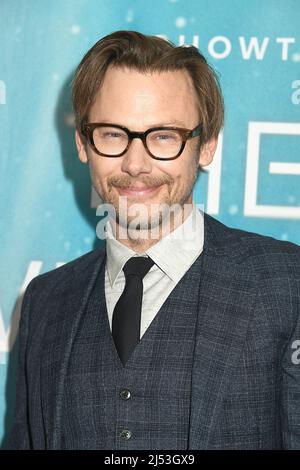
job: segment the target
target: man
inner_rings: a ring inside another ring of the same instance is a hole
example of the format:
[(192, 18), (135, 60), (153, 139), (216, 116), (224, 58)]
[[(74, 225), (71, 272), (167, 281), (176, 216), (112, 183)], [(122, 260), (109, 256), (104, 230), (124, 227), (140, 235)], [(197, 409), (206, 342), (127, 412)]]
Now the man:
[(84, 57), (77, 70), (73, 86), (73, 100), (76, 123), (76, 142), (80, 160), (89, 165), (93, 186), (110, 210), (106, 226), (106, 246), (34, 279), (27, 288), (22, 308), (15, 422), (9, 441), (9, 448), (26, 449), (264, 449), (300, 448), (300, 328), (299, 317), (300, 251), (295, 245), (227, 227), (197, 209), (191, 196), (199, 169), (212, 161), (223, 120), (223, 103), (217, 79), (201, 54), (193, 47), (176, 47), (163, 39), (129, 31), (118, 31), (100, 40)]

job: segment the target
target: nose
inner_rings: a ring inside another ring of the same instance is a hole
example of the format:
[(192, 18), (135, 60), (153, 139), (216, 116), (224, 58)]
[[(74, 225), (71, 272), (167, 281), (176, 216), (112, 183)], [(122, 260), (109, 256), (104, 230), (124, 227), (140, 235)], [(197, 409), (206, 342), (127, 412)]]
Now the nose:
[(141, 139), (137, 138), (133, 138), (129, 147), (129, 148), (122, 158), (122, 163), (121, 167), (122, 171), (126, 172), (132, 176), (136, 176), (141, 173), (150, 173), (152, 169), (152, 158), (148, 155)]

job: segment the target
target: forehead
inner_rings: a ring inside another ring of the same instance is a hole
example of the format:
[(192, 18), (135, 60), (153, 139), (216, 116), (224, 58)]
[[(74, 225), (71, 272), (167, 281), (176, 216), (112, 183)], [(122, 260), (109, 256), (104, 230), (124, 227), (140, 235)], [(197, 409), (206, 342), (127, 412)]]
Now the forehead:
[(89, 114), (91, 121), (105, 121), (137, 126), (154, 125), (160, 122), (167, 122), (180, 121), (187, 126), (194, 125), (198, 114), (196, 93), (191, 79), (187, 72), (182, 70), (144, 73), (132, 69), (109, 67), (105, 75), (102, 85), (95, 98)]

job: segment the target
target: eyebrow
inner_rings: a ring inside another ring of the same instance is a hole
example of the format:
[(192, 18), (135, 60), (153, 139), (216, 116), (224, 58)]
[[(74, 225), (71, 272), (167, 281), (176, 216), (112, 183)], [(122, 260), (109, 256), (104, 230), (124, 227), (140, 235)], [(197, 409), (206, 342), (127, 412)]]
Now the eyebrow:
[[(175, 120), (173, 121), (167, 122), (163, 122), (155, 123), (151, 125), (149, 125), (148, 129), (151, 128), (160, 127), (173, 126), (177, 126), (181, 127), (186, 128), (186, 124), (180, 121)], [(128, 126), (122, 123), (116, 122), (115, 121), (113, 122), (109, 120), (100, 120), (96, 122), (100, 122), (106, 124), (113, 125), (113, 124), (128, 128)]]

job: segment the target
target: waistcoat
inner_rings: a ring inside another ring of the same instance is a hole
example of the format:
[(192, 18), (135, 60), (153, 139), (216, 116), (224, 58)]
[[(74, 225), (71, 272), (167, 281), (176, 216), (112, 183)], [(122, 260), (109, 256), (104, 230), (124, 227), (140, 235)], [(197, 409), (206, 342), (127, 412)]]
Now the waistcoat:
[(67, 449), (154, 450), (165, 449), (188, 449), (191, 394), (191, 381), (196, 327), (198, 319), (198, 293), (200, 285), (202, 256), (200, 255), (178, 283), (164, 303), (144, 334), (124, 367), (119, 359), (110, 330), (106, 307), (104, 282), (105, 278), (105, 258), (99, 269), (99, 273), (85, 310), (80, 320), (68, 367), (63, 402), (63, 421), (62, 448)]

